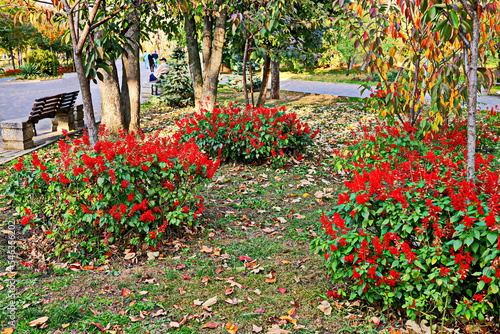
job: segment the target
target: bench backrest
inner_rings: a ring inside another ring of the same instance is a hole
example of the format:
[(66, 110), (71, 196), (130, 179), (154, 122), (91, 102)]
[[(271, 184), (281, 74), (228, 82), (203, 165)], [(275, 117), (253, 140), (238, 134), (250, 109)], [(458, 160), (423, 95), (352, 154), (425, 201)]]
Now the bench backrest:
[(27, 121), (36, 124), (40, 119), (50, 118), (54, 118), (56, 114), (61, 113), (66, 113), (73, 108), (74, 105), (79, 92), (78, 90), (73, 92), (60, 94), (36, 99), (29, 117)]

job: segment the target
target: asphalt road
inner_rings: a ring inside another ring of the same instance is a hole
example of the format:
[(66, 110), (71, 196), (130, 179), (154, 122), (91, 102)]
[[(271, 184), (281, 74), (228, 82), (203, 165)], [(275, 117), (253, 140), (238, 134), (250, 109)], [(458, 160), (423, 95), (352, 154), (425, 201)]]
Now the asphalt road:
[[(66, 73), (61, 79), (57, 79), (40, 81), (35, 80), (31, 81), (15, 80), (12, 78), (0, 78), (0, 121), (28, 117), (30, 113), (35, 99), (58, 94), (77, 90), (80, 91), (78, 80), (76, 73)], [(96, 118), (100, 119), (101, 112), (100, 99), (100, 93), (97, 84), (91, 83), (91, 92)], [(50, 119), (40, 120), (36, 127), (39, 134), (50, 131)], [(147, 81), (150, 71), (145, 68), (141, 61), (141, 82)], [(76, 102), (78, 104), (82, 104), (81, 91)], [(118, 61), (118, 69), (121, 74), (121, 66)]]

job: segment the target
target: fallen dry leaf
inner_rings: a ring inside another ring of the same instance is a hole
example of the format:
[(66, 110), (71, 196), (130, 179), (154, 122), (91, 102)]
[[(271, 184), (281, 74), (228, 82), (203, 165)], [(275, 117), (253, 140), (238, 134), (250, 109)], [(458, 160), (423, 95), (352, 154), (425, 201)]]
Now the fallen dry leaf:
[(373, 316), (375, 317), (371, 317), (370, 319), (370, 323), (371, 322), (377, 325), (380, 324), (381, 320), (380, 318)]
[(229, 286), (231, 287), (226, 288), (224, 292), (226, 294), (224, 295), (229, 295), (233, 293), (234, 291), (234, 290), (233, 286)]
[(126, 298), (130, 296), (132, 292), (130, 289), (125, 288), (124, 287), (121, 291), (122, 296), (126, 297)]
[(135, 253), (127, 253), (126, 255), (125, 253), (124, 259), (127, 260), (133, 259), (136, 255)]
[(243, 300), (235, 298), (231, 299), (226, 299), (225, 302), (229, 304), (235, 305), (240, 303), (244, 301)]
[(263, 329), (263, 327), (255, 326), (257, 325), (252, 325), (252, 332), (256, 333), (260, 333)]
[(209, 322), (205, 324), (200, 328), (204, 329), (205, 328), (214, 329), (218, 327), (220, 325), (217, 323), (213, 322)]
[(65, 323), (67, 324), (62, 324), (61, 326), (63, 329), (69, 327), (70, 325), (70, 323)]
[(41, 317), (30, 322), (29, 321), (29, 326), (34, 327), (44, 324), (44, 323), (50, 318), (46, 316), (42, 317)]
[(13, 328), (4, 328), (6, 329), (2, 330), (1, 334), (11, 334), (15, 331), (14, 330)]
[(181, 287), (179, 287), (179, 294), (182, 295), (186, 293), (185, 289)]
[(202, 305), (203, 308), (206, 308), (211, 306), (217, 303), (218, 299), (216, 295), (215, 297), (213, 297), (205, 301)]
[(227, 322), (226, 324), (226, 328), (228, 331), (228, 333), (232, 334), (236, 334), (236, 333), (239, 328), (235, 325), (230, 322)]
[(275, 270), (271, 270), (268, 274), (266, 279), (265, 282), (268, 283), (275, 283), (277, 279), (277, 274)]
[(287, 292), (287, 289), (282, 287), (278, 287), (278, 291), (281, 293), (283, 293), (283, 294)]
[(317, 308), (321, 311), (326, 315), (330, 315), (332, 311), (332, 308), (329, 302), (325, 300), (320, 303), (320, 304)]
[(202, 246), (201, 250), (200, 251), (200, 252), (205, 253), (211, 253), (213, 252), (213, 248), (208, 247), (206, 246)]
[(143, 320), (143, 318), (139, 317), (129, 317), (129, 319), (133, 322), (137, 322)]
[(165, 315), (167, 315), (167, 312), (165, 310), (161, 309), (159, 309), (159, 310), (153, 313), (152, 312), (152, 317), (157, 317)]
[(260, 308), (260, 309), (254, 311), (254, 313), (264, 313), (265, 312), (264, 308)]
[(297, 323), (297, 320), (292, 318), (291, 316), (287, 315), (285, 316), (280, 316), (280, 318), (278, 319), (284, 320), (290, 323), (294, 323), (293, 324)]
[(249, 257), (245, 255), (242, 255), (238, 257), (238, 260), (241, 261), (247, 261), (249, 262), (253, 260)]
[(184, 263), (183, 263), (176, 265), (174, 268), (174, 269), (179, 270), (186, 268), (186, 264)]
[(268, 331), (267, 333), (270, 334), (287, 334), (292, 332), (287, 330), (282, 329), (277, 325), (273, 325)]

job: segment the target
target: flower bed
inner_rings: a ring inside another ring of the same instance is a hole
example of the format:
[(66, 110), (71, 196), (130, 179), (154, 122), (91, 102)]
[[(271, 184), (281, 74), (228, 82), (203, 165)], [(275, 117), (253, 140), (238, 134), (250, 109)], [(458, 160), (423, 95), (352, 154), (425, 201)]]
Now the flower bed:
[(21, 70), (19, 69), (10, 69), (0, 74), (0, 77), (10, 77), (17, 76), (21, 74)]
[[(408, 126), (404, 131), (395, 127), (376, 127), (365, 133), (364, 139), (349, 146), (343, 159), (352, 163), (352, 179), (345, 183), (347, 190), (339, 195), (338, 203), (328, 215), (324, 215), (321, 222), (325, 234), (312, 242), (312, 248), (323, 255), (333, 279), (340, 289), (331, 292), (330, 296), (347, 296), (352, 299), (359, 298), (393, 308), (403, 307), (412, 319), (422, 314), (430, 318), (450, 314), (483, 320), (487, 314), (499, 315), (500, 259), (500, 169), (494, 156), (477, 154), (477, 179), (475, 184), (466, 180), (464, 151), (465, 129), (458, 124), (456, 128), (445, 129), (440, 133), (424, 133)], [(497, 143), (498, 137), (481, 128), (480, 144)]]
[(249, 107), (243, 108), (233, 105), (221, 108), (216, 108), (211, 112), (203, 111), (194, 115), (176, 122), (180, 130), (175, 136), (181, 142), (195, 141), (209, 156), (215, 157), (219, 156), (225, 160), (244, 162), (261, 162), (269, 159), (278, 164), (283, 163), (287, 160), (286, 155), (303, 153), (305, 148), (312, 143), (319, 130), (313, 131), (308, 124), (300, 121), (294, 113), (285, 113), (285, 108), (255, 108)]
[(12, 204), (22, 216), (21, 223), (32, 228), (38, 228), (56, 241), (56, 253), (88, 261), (109, 251), (112, 245), (133, 247), (143, 243), (151, 247), (159, 245), (170, 228), (195, 224), (203, 209), (203, 198), (196, 194), (196, 186), (211, 178), (218, 167), (218, 162), (211, 160), (192, 143), (175, 143), (164, 138), (150, 137), (123, 133), (117, 141), (104, 139), (97, 142), (94, 148), (90, 148), (87, 136), (70, 142), (60, 141), (59, 148), (61, 155), (58, 159), (43, 161), (33, 152), (31, 160), (20, 160), (15, 166), (16, 171), (7, 187), (7, 192), (12, 200)]

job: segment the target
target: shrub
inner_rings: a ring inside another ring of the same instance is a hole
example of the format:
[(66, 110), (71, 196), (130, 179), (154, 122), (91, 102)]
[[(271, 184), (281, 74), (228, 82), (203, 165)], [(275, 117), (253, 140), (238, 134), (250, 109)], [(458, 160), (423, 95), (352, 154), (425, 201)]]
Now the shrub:
[(74, 69), (70, 67), (58, 66), (57, 73), (57, 74), (61, 75), (65, 73), (70, 73), (75, 72), (72, 70)]
[(59, 61), (57, 56), (53, 53), (47, 50), (38, 49), (33, 51), (29, 53), (27, 57), (27, 61), (37, 66), (41, 72), (47, 75), (52, 76), (57, 76), (58, 74)]
[(103, 255), (113, 247), (143, 244), (154, 248), (159, 245), (169, 229), (195, 224), (203, 209), (203, 197), (196, 195), (196, 186), (212, 177), (219, 163), (210, 160), (192, 143), (176, 143), (163, 138), (153, 137), (145, 138), (142, 134), (136, 135), (123, 133), (117, 141), (99, 140), (93, 149), (89, 145), (87, 136), (70, 142), (59, 141), (60, 158), (43, 161), (34, 153), (29, 161), (18, 160), (6, 191), (17, 211), (22, 215), (21, 223), (44, 231), (56, 243), (56, 254), (83, 260)]
[(359, 298), (393, 308), (403, 307), (413, 319), (419, 314), (434, 317), (453, 311), (455, 315), (482, 320), (488, 314), (499, 314), (500, 258), (500, 195), (500, 171), (492, 156), (477, 155), (477, 179), (475, 184), (466, 180), (464, 150), (465, 133), (461, 130), (447, 129), (442, 133), (430, 133), (419, 138), (415, 136), (416, 129), (406, 126), (409, 132), (393, 127), (385, 127), (368, 134), (366, 138), (350, 147), (356, 157), (351, 156), (353, 178), (345, 183), (348, 190), (340, 194), (338, 203), (329, 214), (321, 217), (324, 235), (312, 241), (312, 248), (323, 255), (333, 281), (341, 288), (331, 295)]
[(40, 75), (40, 71), (36, 65), (32, 63), (26, 63), (20, 67), (20, 71), (21, 76), (25, 79), (32, 78), (34, 78)]
[(168, 106), (177, 107), (185, 107), (190, 105), (194, 105), (194, 92), (186, 63), (184, 59), (184, 52), (179, 47), (173, 51), (172, 59), (169, 63), (169, 71), (167, 74), (163, 74), (157, 84), (161, 88), (159, 89), (162, 93), (161, 98)]
[[(244, 91), (243, 79), (243, 75), (230, 75), (229, 74), (228, 79), (226, 86), (230, 88), (240, 92)], [(253, 84), (253, 90), (256, 91), (260, 89), (262, 85), (262, 81), (260, 77), (256, 77), (254, 76), (252, 80)], [(250, 81), (248, 76), (247, 81), (247, 89), (250, 90)]]
[(261, 162), (270, 158), (274, 163), (281, 164), (286, 161), (286, 154), (302, 153), (306, 147), (311, 144), (319, 130), (313, 131), (308, 124), (300, 121), (294, 113), (285, 113), (285, 108), (255, 108), (249, 107), (243, 108), (233, 105), (227, 107), (215, 108), (212, 112), (202, 111), (182, 120), (175, 122), (180, 129), (175, 136), (181, 142), (195, 141), (209, 156), (215, 157), (219, 156), (225, 160), (244, 162)]

